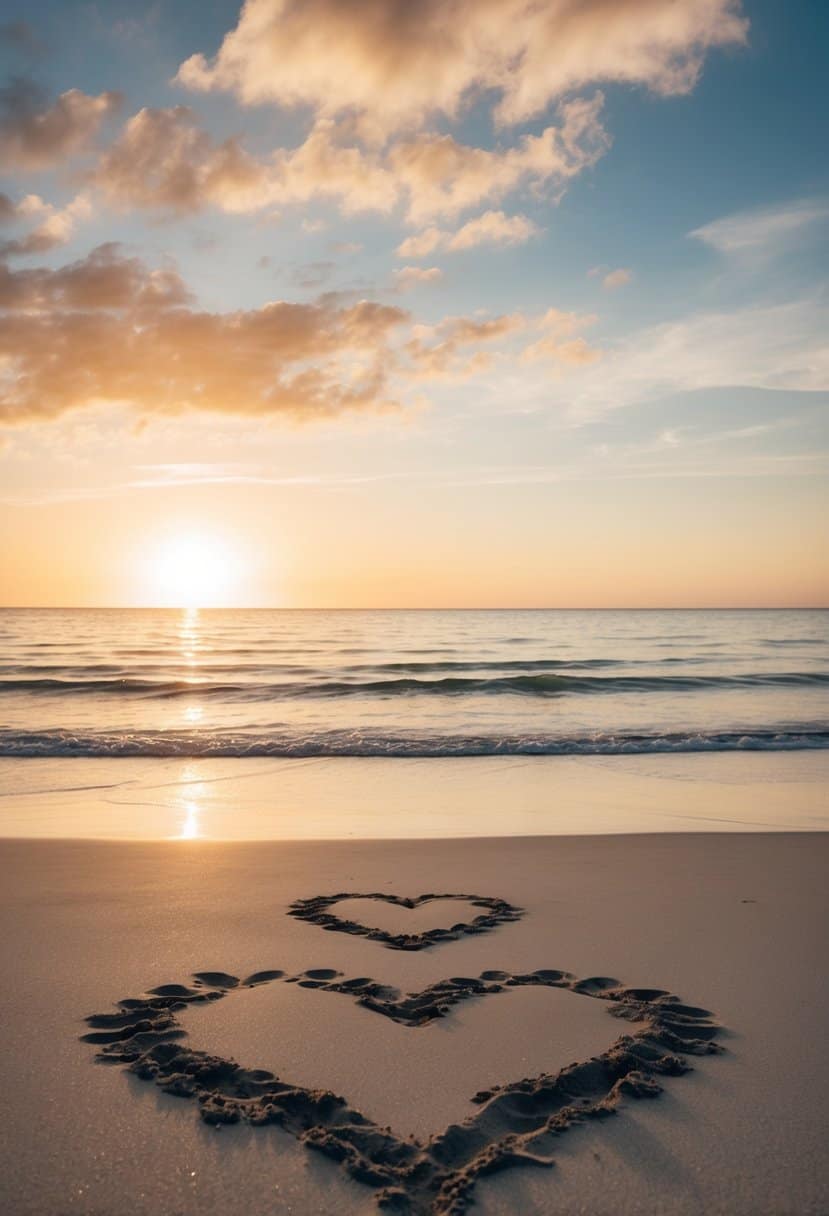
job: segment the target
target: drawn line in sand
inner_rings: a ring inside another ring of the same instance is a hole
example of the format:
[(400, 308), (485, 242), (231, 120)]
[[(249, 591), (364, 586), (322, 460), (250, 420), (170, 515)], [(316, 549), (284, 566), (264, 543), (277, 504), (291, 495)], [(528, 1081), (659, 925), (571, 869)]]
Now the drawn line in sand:
[[(341, 892), (336, 894), (300, 899), (291, 904), (288, 915), (313, 923), (328, 931), (342, 932), (362, 936), (382, 943), (392, 949), (412, 951), (422, 950), (438, 943), (456, 940), (463, 936), (485, 933), (504, 923), (516, 921), (524, 915), (524, 911), (499, 898), (457, 893), (444, 894), (428, 893), (413, 897), (406, 897), (377, 892), (367, 893)], [(396, 934), (337, 916), (331, 909), (343, 900), (373, 900), (412, 910), (435, 900), (458, 900), (486, 910), (468, 922), (460, 922), (445, 928), (434, 929), (417, 934)]]
[[(346, 979), (334, 969), (318, 969), (289, 976), (279, 970), (260, 971), (241, 980), (221, 972), (198, 972), (192, 985), (165, 984), (141, 997), (117, 1002), (117, 1012), (87, 1017), (91, 1030), (81, 1038), (99, 1046), (98, 1061), (127, 1065), (129, 1071), (172, 1095), (198, 1100), (202, 1120), (213, 1125), (243, 1121), (256, 1126), (274, 1124), (296, 1137), (302, 1144), (340, 1162), (350, 1177), (376, 1189), (378, 1207), (410, 1216), (460, 1216), (472, 1202), (477, 1178), (518, 1165), (553, 1166), (551, 1152), (556, 1138), (574, 1126), (613, 1115), (624, 1098), (652, 1098), (661, 1093), (660, 1077), (681, 1075), (691, 1067), (683, 1056), (723, 1051), (715, 1040), (719, 1028), (707, 1010), (684, 1004), (674, 995), (659, 989), (627, 988), (608, 976), (580, 980), (564, 970), (540, 970), (525, 974), (489, 970), (476, 977), (453, 977), (407, 995), (365, 977)], [(191, 1049), (179, 1041), (187, 1036), (175, 1014), (193, 1003), (214, 1001), (258, 985), (281, 981), (350, 996), (359, 1004), (408, 1027), (424, 1027), (449, 1013), (453, 1005), (526, 985), (561, 988), (606, 1002), (611, 1015), (638, 1024), (634, 1033), (621, 1035), (604, 1053), (558, 1071), (480, 1091), (472, 1097), (478, 1111), (425, 1141), (400, 1137), (370, 1120), (333, 1092), (291, 1084), (264, 1070), (243, 1068), (234, 1061)]]

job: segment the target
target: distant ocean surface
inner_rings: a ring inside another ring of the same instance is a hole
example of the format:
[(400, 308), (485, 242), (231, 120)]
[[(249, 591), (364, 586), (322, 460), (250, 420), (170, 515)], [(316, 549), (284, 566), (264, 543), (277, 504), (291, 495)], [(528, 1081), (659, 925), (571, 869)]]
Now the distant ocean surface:
[(95, 756), (157, 756), (161, 757), (562, 755), (829, 748), (829, 611), (514, 611), (66, 610), (0, 609), (0, 755), (22, 757)]

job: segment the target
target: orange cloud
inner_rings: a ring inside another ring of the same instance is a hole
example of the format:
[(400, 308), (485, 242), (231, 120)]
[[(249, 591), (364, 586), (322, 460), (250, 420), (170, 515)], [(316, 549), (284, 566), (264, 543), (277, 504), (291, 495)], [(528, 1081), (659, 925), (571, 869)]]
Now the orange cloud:
[(536, 362), (540, 360), (551, 360), (557, 363), (572, 366), (580, 366), (592, 363), (601, 358), (601, 352), (588, 344), (579, 331), (593, 324), (597, 317), (590, 315), (581, 315), (552, 308), (535, 321), (535, 328), (541, 335), (521, 352), (521, 362)]
[(387, 409), (396, 405), (389, 395), (390, 333), (409, 319), (402, 309), (366, 301), (346, 306), (276, 302), (251, 310), (218, 315), (194, 310), (182, 279), (172, 271), (151, 271), (138, 259), (122, 257), (114, 246), (103, 246), (81, 261), (55, 271), (44, 269), (13, 272), (0, 266), (0, 306), (5, 313), (0, 331), (0, 410), (6, 423), (54, 417), (68, 410), (101, 402), (127, 404), (147, 414), (193, 409), (246, 414), (278, 414), (300, 418), (333, 416), (350, 409)]
[(18, 79), (0, 90), (0, 158), (7, 170), (42, 170), (55, 166), (71, 155), (85, 150), (105, 117), (120, 107), (121, 95), (115, 92), (107, 92), (92, 97), (76, 89), (64, 92), (51, 105), (47, 103), (40, 89), (28, 79)]
[(410, 222), (420, 223), (436, 215), (456, 214), (487, 198), (498, 198), (524, 185), (538, 186), (552, 181), (559, 186), (597, 160), (610, 143), (598, 119), (603, 99), (599, 93), (594, 98), (572, 101), (561, 108), (561, 125), (547, 127), (538, 137), (526, 136), (513, 148), (492, 151), (460, 144), (451, 137), (424, 136), (396, 143), (389, 150), (368, 149), (358, 143), (347, 143), (349, 131), (330, 120), (318, 120), (303, 143), (294, 149), (279, 148), (267, 158), (253, 157), (236, 137), (217, 144), (188, 107), (143, 109), (130, 118), (89, 179), (116, 205), (187, 213), (209, 206), (240, 213), (306, 202), (318, 197), (335, 199), (345, 213), (376, 211), (386, 213), (403, 204)]
[(236, 138), (218, 144), (200, 127), (190, 108), (180, 106), (169, 109), (143, 109), (128, 120), (117, 140), (105, 154), (91, 178), (116, 205), (188, 212), (211, 205), (228, 212), (252, 212), (276, 205), (305, 202), (317, 196), (338, 198), (344, 211), (391, 210), (398, 200), (398, 185), (388, 168), (358, 147), (336, 144), (332, 124), (318, 123), (301, 146), (293, 150), (279, 149), (269, 159), (258, 159), (247, 152)]
[(431, 114), (454, 117), (474, 98), (488, 92), (494, 96), (494, 116), (499, 125), (513, 124), (535, 116), (562, 95), (595, 82), (632, 82), (666, 94), (687, 92), (695, 84), (708, 48), (744, 42), (748, 25), (736, 0), (511, 0), (363, 0), (246, 0), (235, 28), (228, 33), (213, 60), (196, 53), (180, 66), (177, 80), (194, 90), (232, 90), (246, 105), (271, 102), (284, 106), (309, 106), (319, 118), (354, 117), (364, 134), (382, 139), (395, 131), (420, 127)]
[(416, 379), (464, 379), (483, 372), (491, 365), (492, 357), (489, 352), (474, 348), (497, 341), (526, 327), (526, 320), (520, 312), (481, 320), (462, 317), (448, 317), (435, 326), (414, 326), (413, 335), (406, 347)]
[(596, 361), (601, 352), (590, 346), (580, 333), (597, 318), (551, 308), (539, 316), (531, 316), (518, 312), (487, 318), (449, 317), (433, 326), (415, 325), (405, 348), (415, 379), (464, 379), (486, 372), (494, 362), (492, 348), (519, 335), (531, 336), (533, 340), (516, 353), (507, 347), (501, 355), (515, 357), (522, 363), (545, 361), (571, 367), (583, 366)]
[(438, 267), (424, 268), (413, 266), (405, 266), (395, 271), (393, 276), (396, 289), (400, 292), (406, 292), (413, 289), (419, 285), (438, 282), (442, 279), (443, 273)]
[(235, 210), (234, 200), (254, 194), (261, 183), (262, 169), (232, 139), (217, 144), (199, 127), (191, 110), (183, 105), (167, 109), (142, 109), (128, 120), (118, 138), (101, 159), (90, 179), (116, 204), (184, 212), (195, 210), (224, 198), (228, 210)]
[(472, 219), (453, 232), (431, 227), (404, 240), (396, 250), (398, 256), (419, 258), (427, 256), (437, 250), (452, 252), (463, 251), (483, 244), (512, 245), (523, 243), (538, 233), (539, 228), (524, 215), (507, 216), (503, 211), (489, 211)]
[(6, 195), (0, 195), (0, 223), (36, 220), (35, 226), (22, 236), (0, 242), (0, 257), (4, 258), (42, 253), (66, 243), (71, 239), (78, 221), (91, 215), (91, 204), (87, 195), (82, 193), (61, 209), (46, 203), (37, 195), (28, 195), (15, 205)]
[(571, 100), (560, 107), (561, 124), (548, 126), (539, 136), (525, 135), (512, 148), (492, 150), (460, 144), (448, 135), (423, 135), (392, 146), (388, 160), (402, 189), (408, 193), (408, 219), (415, 224), (436, 215), (454, 215), (489, 199), (499, 199), (524, 184), (537, 185), (551, 181), (563, 183), (594, 163), (606, 151), (610, 141), (599, 119), (604, 97), (598, 92), (594, 97)]
[(100, 246), (84, 259), (55, 270), (43, 268), (13, 271), (0, 262), (0, 308), (7, 314), (5, 322), (11, 324), (15, 313), (36, 317), (54, 318), (74, 313), (113, 310), (127, 312), (142, 318), (145, 312), (162, 312), (188, 304), (192, 299), (180, 277), (174, 271), (151, 271), (137, 258), (124, 258), (114, 243)]
[[(408, 310), (329, 292), (311, 303), (271, 302), (259, 308), (220, 314), (198, 310), (185, 283), (173, 268), (154, 270), (111, 243), (64, 267), (13, 270), (0, 261), (0, 421), (10, 424), (53, 418), (80, 407), (111, 404), (128, 406), (145, 415), (198, 411), (304, 419), (331, 418), (349, 410), (398, 410), (415, 384), (424, 380), (467, 378), (486, 371), (497, 351), (505, 358), (540, 359), (576, 364), (595, 358), (578, 333), (592, 319), (552, 309), (539, 318), (516, 313), (492, 317), (448, 317), (434, 325), (416, 324)], [(411, 281), (435, 280), (439, 272), (409, 266)], [(515, 350), (515, 337), (528, 333), (534, 342), (522, 352)]]

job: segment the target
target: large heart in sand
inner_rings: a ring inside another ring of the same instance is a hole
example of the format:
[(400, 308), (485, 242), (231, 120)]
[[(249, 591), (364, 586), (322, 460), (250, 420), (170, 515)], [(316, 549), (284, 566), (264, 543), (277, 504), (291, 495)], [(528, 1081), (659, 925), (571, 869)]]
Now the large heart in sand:
[[(457, 893), (442, 894), (430, 893), (409, 897), (377, 892), (367, 893), (341, 892), (294, 901), (289, 910), (290, 915), (317, 925), (328, 931), (344, 932), (378, 941), (392, 949), (418, 951), (439, 943), (456, 940), (466, 934), (482, 934), (495, 928), (500, 924), (518, 920), (523, 914), (523, 909), (514, 906), (502, 899), (492, 897)], [(460, 901), (472, 909), (481, 908), (481, 912), (470, 919), (416, 933), (395, 932), (367, 925), (356, 920), (339, 916), (331, 910), (337, 905), (347, 901), (372, 901), (412, 911), (434, 902)]]
[[(714, 1040), (718, 1029), (707, 1010), (686, 1005), (665, 990), (628, 988), (608, 976), (580, 980), (567, 972), (550, 969), (521, 974), (487, 970), (478, 977), (454, 977), (407, 996), (366, 978), (344, 979), (338, 971), (321, 969), (290, 976), (275, 968), (240, 979), (224, 972), (201, 972), (187, 985), (167, 984), (141, 997), (119, 1001), (117, 1011), (87, 1018), (92, 1030), (82, 1038), (99, 1046), (98, 1060), (127, 1064), (130, 1072), (161, 1087), (165, 1093), (198, 1100), (202, 1119), (211, 1125), (244, 1121), (254, 1125), (276, 1124), (306, 1145), (340, 1161), (351, 1177), (376, 1189), (379, 1207), (413, 1215), (457, 1216), (469, 1206), (479, 1176), (519, 1164), (550, 1165), (553, 1140), (575, 1124), (612, 1114), (624, 1097), (655, 1097), (661, 1090), (659, 1076), (683, 1074), (690, 1067), (680, 1053), (702, 1054), (721, 1050)], [(632, 1025), (607, 1050), (587, 1061), (570, 1065), (559, 1072), (511, 1082), (474, 1094), (475, 1114), (427, 1139), (403, 1138), (376, 1124), (329, 1090), (313, 1089), (283, 1081), (269, 1071), (245, 1069), (230, 1059), (191, 1049), (180, 1041), (187, 1036), (176, 1014), (192, 1005), (216, 1001), (272, 982), (289, 982), (351, 998), (370, 1011), (421, 1032), (461, 1002), (488, 997), (522, 985), (567, 989), (574, 994), (609, 1002), (609, 1010)]]

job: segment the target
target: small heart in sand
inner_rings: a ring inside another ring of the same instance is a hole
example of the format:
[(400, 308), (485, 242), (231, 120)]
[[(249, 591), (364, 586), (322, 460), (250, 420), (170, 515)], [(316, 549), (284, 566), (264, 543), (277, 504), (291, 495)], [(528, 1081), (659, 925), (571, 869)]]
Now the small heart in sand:
[[(294, 901), (289, 910), (290, 915), (317, 925), (326, 930), (364, 936), (393, 949), (415, 951), (424, 949), (439, 943), (456, 940), (464, 935), (488, 932), (501, 924), (519, 920), (524, 911), (499, 898), (459, 893), (428, 893), (412, 897), (377, 892), (369, 893), (341, 892)], [(404, 921), (415, 911), (421, 912), (419, 931), (410, 932)], [(365, 922), (385, 919), (388, 926), (390, 909), (396, 914), (389, 928)], [(429, 927), (424, 926), (423, 911), (426, 905), (433, 905), (427, 914)], [(452, 915), (457, 906), (464, 920)], [(384, 909), (372, 908), (370, 901)]]

